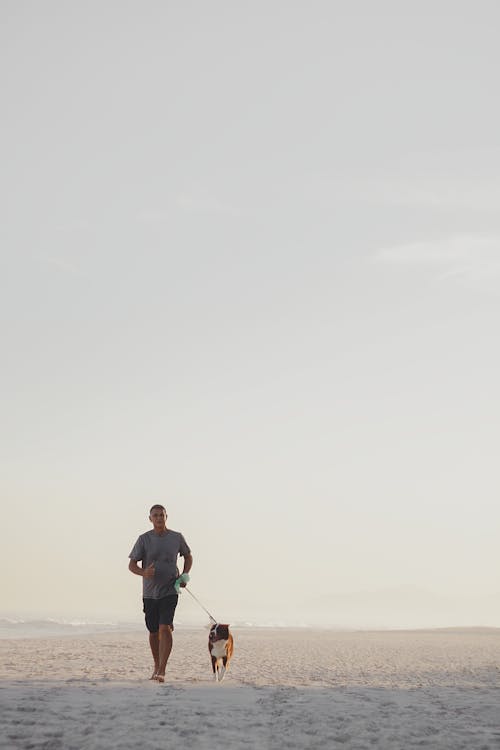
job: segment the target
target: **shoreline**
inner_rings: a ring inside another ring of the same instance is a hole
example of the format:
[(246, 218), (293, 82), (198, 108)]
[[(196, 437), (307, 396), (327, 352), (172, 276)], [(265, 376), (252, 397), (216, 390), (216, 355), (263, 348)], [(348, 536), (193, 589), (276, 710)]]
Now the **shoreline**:
[[(316, 635), (319, 639), (323, 636), (336, 635), (340, 637), (347, 636), (394, 636), (403, 635), (412, 636), (416, 638), (420, 636), (434, 636), (446, 635), (450, 637), (470, 636), (480, 638), (491, 636), (496, 636), (500, 638), (500, 629), (483, 627), (463, 629), (459, 628), (423, 629), (349, 630), (345, 629), (340, 630), (313, 628), (296, 629), (292, 628), (241, 628), (236, 626), (231, 628), (231, 632), (236, 635), (255, 634), (255, 636), (275, 633), (284, 635)], [(134, 629), (81, 632), (53, 632), (26, 634), (0, 634), (0, 645), (12, 642), (32, 641), (36, 642), (66, 640), (82, 640), (103, 639), (111, 637), (122, 638), (142, 638), (147, 639), (147, 631), (145, 627)], [(174, 639), (181, 634), (201, 635), (203, 640), (209, 628), (185, 627), (177, 626), (174, 631)]]

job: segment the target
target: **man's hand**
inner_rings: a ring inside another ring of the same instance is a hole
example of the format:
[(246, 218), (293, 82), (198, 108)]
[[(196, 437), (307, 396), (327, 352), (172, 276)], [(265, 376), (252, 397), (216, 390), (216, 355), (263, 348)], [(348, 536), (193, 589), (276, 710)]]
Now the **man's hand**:
[(155, 570), (154, 563), (151, 563), (148, 567), (143, 570), (143, 577), (149, 579), (153, 578), (155, 574)]

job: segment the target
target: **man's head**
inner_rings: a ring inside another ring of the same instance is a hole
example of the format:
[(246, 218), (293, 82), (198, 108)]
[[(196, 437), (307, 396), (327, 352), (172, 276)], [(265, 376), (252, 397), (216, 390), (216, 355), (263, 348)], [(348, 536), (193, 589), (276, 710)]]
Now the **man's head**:
[(149, 515), (149, 519), (153, 525), (154, 529), (158, 531), (164, 530), (166, 527), (166, 523), (167, 515), (166, 510), (161, 504), (156, 504), (151, 507)]

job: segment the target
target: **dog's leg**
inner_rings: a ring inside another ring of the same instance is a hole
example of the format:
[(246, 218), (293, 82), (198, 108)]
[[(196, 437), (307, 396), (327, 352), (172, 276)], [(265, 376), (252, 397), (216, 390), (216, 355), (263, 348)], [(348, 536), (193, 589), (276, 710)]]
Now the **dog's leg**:
[(220, 674), (220, 680), (221, 682), (224, 678), (228, 668), (228, 658), (229, 657), (225, 656), (222, 659), (222, 664)]
[(216, 670), (216, 676), (215, 678), (217, 682), (220, 682), (221, 680), (220, 662), (218, 660)]
[(215, 681), (219, 680), (218, 679), (218, 660), (213, 656), (211, 656), (212, 666)]

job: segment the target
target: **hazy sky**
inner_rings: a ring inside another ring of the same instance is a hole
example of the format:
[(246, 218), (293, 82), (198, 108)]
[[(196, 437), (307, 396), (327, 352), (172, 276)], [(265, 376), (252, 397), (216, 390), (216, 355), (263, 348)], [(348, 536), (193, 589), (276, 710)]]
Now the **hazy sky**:
[[(127, 556), (138, 534), (149, 529), (148, 508), (155, 501), (167, 505), (170, 526), (183, 532), (194, 553), (191, 589), (217, 618), (259, 620), (500, 625), (499, 538), (500, 108), (498, 97), (500, 9), (496, 1), (307, 0), (84, 2), (1, 0), (0, 64), (1, 86), (1, 376), (2, 611), (140, 616), (140, 580), (127, 571)], [(205, 622), (203, 613), (183, 595), (183, 615)]]

